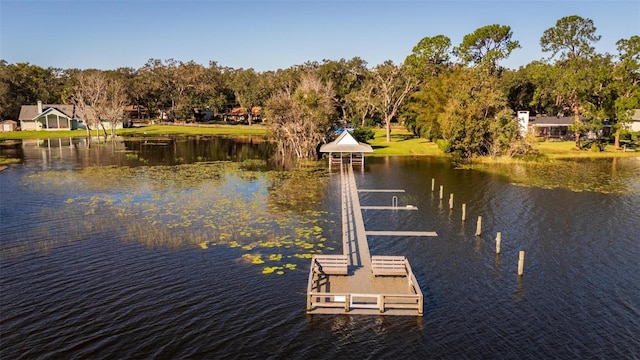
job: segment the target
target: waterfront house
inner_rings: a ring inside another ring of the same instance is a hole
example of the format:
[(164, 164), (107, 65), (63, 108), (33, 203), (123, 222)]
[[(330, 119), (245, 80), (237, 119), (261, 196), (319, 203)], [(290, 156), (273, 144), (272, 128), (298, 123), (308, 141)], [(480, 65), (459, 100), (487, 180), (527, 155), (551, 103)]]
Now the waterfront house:
[(21, 130), (74, 130), (78, 128), (78, 121), (80, 120), (77, 115), (75, 105), (55, 104), (43, 104), (39, 100), (36, 105), (22, 105), (19, 117), (20, 126)]
[(561, 117), (551, 116), (537, 116), (529, 119), (529, 125), (534, 129), (533, 131), (536, 136), (545, 138), (546, 139), (558, 139), (567, 140), (573, 138), (573, 132), (569, 131), (569, 126), (574, 122), (574, 117), (565, 116)]

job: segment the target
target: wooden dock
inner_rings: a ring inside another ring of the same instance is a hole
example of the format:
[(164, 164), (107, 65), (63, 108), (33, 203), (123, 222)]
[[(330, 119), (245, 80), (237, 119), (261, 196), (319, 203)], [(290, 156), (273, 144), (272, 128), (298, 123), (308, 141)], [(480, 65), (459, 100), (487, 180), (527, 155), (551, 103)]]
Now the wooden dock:
[[(382, 236), (437, 236), (432, 232), (366, 232), (362, 212), (365, 207), (361, 206), (351, 164), (341, 165), (342, 224), (343, 234), (343, 254), (329, 255), (315, 255), (311, 261), (307, 290), (307, 314), (394, 315), (423, 316), (423, 294), (407, 259), (403, 256), (370, 256), (366, 234)], [(403, 190), (365, 190), (369, 192), (403, 192)], [(374, 207), (379, 210), (399, 209), (395, 207)]]

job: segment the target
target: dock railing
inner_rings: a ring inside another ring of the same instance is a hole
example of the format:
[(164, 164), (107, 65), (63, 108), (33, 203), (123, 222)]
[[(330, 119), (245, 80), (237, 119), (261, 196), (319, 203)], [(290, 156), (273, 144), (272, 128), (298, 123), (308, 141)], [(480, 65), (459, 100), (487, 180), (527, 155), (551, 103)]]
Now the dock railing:
[(347, 255), (339, 255), (314, 255), (312, 258), (312, 268), (315, 273), (323, 274), (328, 275), (348, 275), (349, 259)]
[(391, 310), (416, 310), (418, 315), (423, 315), (423, 295), (407, 259), (401, 256), (372, 256), (372, 262), (377, 268), (378, 276), (406, 276), (412, 294), (375, 294), (322, 292), (320, 288), (329, 275), (348, 275), (348, 269), (345, 262), (346, 255), (315, 255), (312, 259), (310, 269), (307, 291), (307, 312), (320, 309), (335, 309), (344, 308), (344, 312), (348, 313), (353, 310), (368, 311), (377, 311), (381, 314)]

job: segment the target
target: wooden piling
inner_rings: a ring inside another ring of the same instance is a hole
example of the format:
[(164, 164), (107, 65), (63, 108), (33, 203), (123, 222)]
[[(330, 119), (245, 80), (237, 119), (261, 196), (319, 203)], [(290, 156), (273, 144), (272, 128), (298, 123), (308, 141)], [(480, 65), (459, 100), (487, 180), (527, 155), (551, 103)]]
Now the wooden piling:
[(478, 236), (482, 235), (481, 234), (482, 217), (480, 216), (478, 216), (477, 223), (477, 227), (475, 235)]
[(497, 232), (496, 241), (496, 254), (500, 254), (501, 246), (501, 232)]
[(431, 191), (434, 192), (435, 186), (435, 178), (432, 178), (431, 187)]
[(449, 208), (452, 209), (453, 209), (454, 205), (454, 195), (452, 192), (450, 195), (449, 204)]
[(462, 205), (462, 221), (465, 221), (466, 219), (466, 205), (464, 202)]
[(443, 185), (440, 186), (439, 195), (439, 199), (442, 200), (443, 198)]
[(522, 276), (523, 274), (524, 264), (524, 260), (525, 252), (526, 251), (522, 250), (519, 252), (518, 271), (518, 276)]
[(347, 294), (345, 297), (345, 312), (349, 312), (350, 294)]

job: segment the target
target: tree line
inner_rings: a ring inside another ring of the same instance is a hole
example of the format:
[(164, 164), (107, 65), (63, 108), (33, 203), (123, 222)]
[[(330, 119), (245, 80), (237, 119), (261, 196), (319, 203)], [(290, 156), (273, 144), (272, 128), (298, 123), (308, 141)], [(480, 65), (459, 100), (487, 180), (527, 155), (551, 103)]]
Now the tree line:
[(317, 144), (328, 140), (334, 123), (340, 120), (363, 126), (384, 126), (390, 142), (391, 123), (397, 121), (418, 136), (437, 142), (443, 150), (466, 158), (477, 155), (512, 156), (532, 151), (531, 140), (521, 136), (515, 114), (518, 110), (528, 110), (533, 114), (572, 116), (576, 145), (580, 148), (580, 134), (589, 131), (599, 132), (606, 124), (612, 126), (618, 148), (624, 122), (630, 122), (633, 109), (640, 109), (640, 36), (617, 40), (617, 54), (597, 53), (594, 46), (600, 39), (593, 21), (575, 15), (561, 18), (540, 36), (540, 45), (547, 58), (534, 61), (516, 70), (501, 67), (499, 63), (520, 47), (509, 26), (495, 24), (484, 26), (465, 36), (456, 47), (446, 35), (426, 37), (419, 41), (401, 65), (390, 61), (371, 67), (361, 58), (309, 62), (284, 69), (260, 72), (250, 69), (223, 67), (212, 61), (206, 66), (192, 62), (152, 59), (139, 69), (91, 70), (44, 68), (26, 63), (9, 64), (0, 60), (0, 119), (17, 119), (21, 104), (33, 104), (40, 99), (45, 103), (73, 103), (85, 111), (100, 111), (91, 115), (104, 120), (117, 120), (124, 115), (118, 110), (125, 104), (143, 106), (153, 114), (166, 113), (170, 120), (196, 120), (194, 109), (208, 109), (218, 117), (235, 107), (247, 108), (249, 125), (253, 122), (251, 108), (262, 107), (262, 116), (270, 128), (270, 136), (278, 143), (283, 154), (293, 154), (299, 158), (314, 157)]

